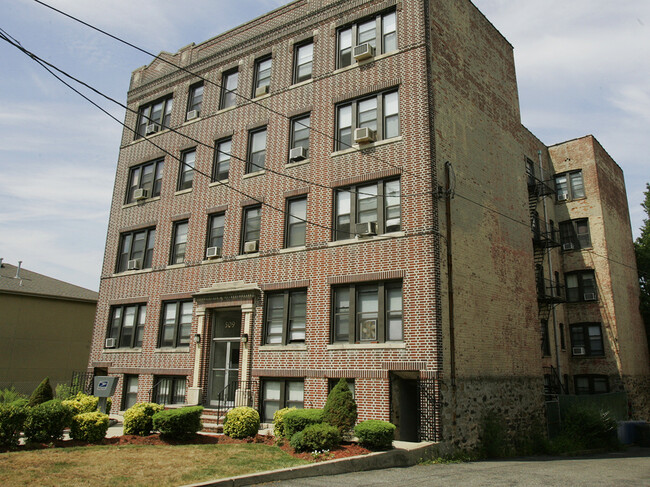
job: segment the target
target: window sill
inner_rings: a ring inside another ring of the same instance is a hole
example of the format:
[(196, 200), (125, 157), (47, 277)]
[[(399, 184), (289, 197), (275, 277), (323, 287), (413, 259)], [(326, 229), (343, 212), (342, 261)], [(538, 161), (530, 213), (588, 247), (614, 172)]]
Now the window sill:
[(216, 112), (216, 115), (222, 114), (233, 110), (237, 108), (237, 107), (236, 103), (235, 105), (221, 109)]
[(225, 180), (216, 181), (209, 183), (208, 187), (213, 187), (226, 185), (229, 183), (229, 179), (223, 179)]
[(138, 143), (145, 140), (153, 138), (165, 133), (170, 132), (170, 128), (165, 128), (149, 135), (141, 136), (126, 145), (130, 145)]
[(263, 169), (257, 171), (248, 173), (243, 175), (242, 178), (243, 179), (253, 178), (254, 177), (263, 175), (267, 172)]
[(332, 247), (362, 243), (385, 240), (394, 238), (405, 237), (405, 231), (400, 231), (398, 232), (393, 232), (370, 237), (357, 237), (350, 239), (339, 240), (326, 243), (328, 247)]
[(310, 158), (306, 158), (306, 159), (299, 161), (285, 164), (285, 168), (291, 168), (301, 166), (309, 163), (310, 162)]
[(189, 120), (185, 120), (185, 121), (182, 126), (187, 126), (202, 120), (203, 116), (202, 115), (198, 115), (196, 118)]
[(192, 188), (188, 188), (183, 190), (178, 190), (173, 194), (178, 195), (186, 194), (192, 192)]
[(374, 142), (366, 144), (361, 145), (357, 144), (353, 144), (350, 148), (342, 150), (336, 151), (330, 154), (332, 158), (341, 156), (347, 154), (354, 153), (362, 151), (366, 149), (373, 148), (397, 142), (401, 142), (403, 140), (403, 136), (399, 135), (399, 136), (381, 140)]
[(280, 254), (284, 254), (302, 251), (306, 250), (306, 246), (295, 246), (297, 247), (283, 248), (278, 250), (279, 255)]
[(238, 260), (250, 259), (251, 258), (259, 257), (260, 253), (258, 252), (254, 252), (256, 253), (246, 254), (241, 254), (236, 256), (235, 259)]
[(293, 84), (289, 86), (289, 89), (292, 89), (307, 85), (311, 83), (313, 83), (313, 78), (309, 78), (309, 79), (299, 82)]
[(201, 264), (208, 264), (212, 263), (223, 262), (223, 257), (219, 257), (221, 258), (217, 258), (205, 259), (201, 261)]
[(341, 343), (331, 344), (327, 345), (327, 350), (348, 350), (371, 349), (406, 349), (406, 344), (402, 341), (397, 341), (395, 342), (371, 343)]
[(147, 269), (130, 270), (118, 272), (112, 274), (112, 277), (121, 276), (128, 276), (132, 275), (149, 273), (153, 271), (153, 269), (151, 268), (145, 268)]
[(166, 266), (166, 269), (173, 269), (182, 268), (186, 266), (186, 264), (184, 263), (180, 263), (178, 264), (170, 264)]
[(142, 348), (116, 348), (114, 349), (105, 349), (104, 348), (103, 353), (113, 354), (120, 353), (140, 353), (142, 352)]
[(287, 345), (263, 345), (259, 347), (259, 351), (268, 352), (280, 351), (287, 352), (306, 352), (307, 350), (306, 345), (289, 344)]
[(156, 348), (154, 349), (154, 353), (189, 353), (190, 349), (189, 347), (168, 348), (164, 347), (166, 348)]
[(149, 198), (141, 201), (131, 202), (132, 203), (123, 204), (122, 207), (123, 209), (132, 207), (141, 206), (145, 204), (146, 203), (160, 200), (161, 199), (160, 195), (155, 197)]
[(380, 54), (366, 60), (359, 62), (355, 62), (350, 65), (335, 70), (330, 74), (337, 74), (357, 68), (370, 64), (375, 61), (390, 57), (400, 53), (400, 49), (392, 51), (386, 53)]
[(270, 97), (271, 95), (270, 89), (269, 92), (265, 94), (260, 96), (256, 96), (253, 94), (252, 100), (257, 101), (263, 100)]
[(586, 198), (586, 196), (582, 196), (584, 197), (575, 198), (571, 198), (563, 200), (557, 200), (556, 198), (555, 203), (558, 204), (568, 203), (571, 202), (585, 200)]

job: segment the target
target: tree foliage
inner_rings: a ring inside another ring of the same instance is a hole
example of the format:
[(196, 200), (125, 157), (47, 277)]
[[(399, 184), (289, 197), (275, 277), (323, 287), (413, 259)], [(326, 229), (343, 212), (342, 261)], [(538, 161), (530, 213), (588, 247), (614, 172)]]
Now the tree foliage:
[(635, 250), (641, 291), (640, 300), (640, 309), (645, 325), (647, 339), (650, 348), (650, 183), (646, 183), (645, 199), (641, 205), (646, 213), (647, 217), (643, 222), (641, 229), (641, 234), (635, 243)]

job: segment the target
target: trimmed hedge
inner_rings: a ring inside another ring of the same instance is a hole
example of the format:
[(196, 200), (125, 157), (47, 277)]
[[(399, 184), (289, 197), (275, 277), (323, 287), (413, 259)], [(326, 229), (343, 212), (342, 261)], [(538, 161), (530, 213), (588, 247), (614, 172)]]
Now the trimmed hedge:
[(0, 403), (0, 446), (10, 447), (18, 445), (18, 441), (25, 422), (27, 418), (28, 411), (26, 405), (28, 401), (25, 400), (4, 404)]
[(345, 378), (341, 378), (335, 386), (330, 392), (323, 410), (323, 418), (325, 422), (337, 427), (342, 434), (351, 430), (355, 424), (357, 419), (357, 406), (352, 393), (349, 389), (347, 382)]
[(97, 411), (87, 412), (75, 415), (72, 420), (70, 435), (73, 439), (94, 443), (100, 443), (105, 436), (109, 426), (109, 416)]
[(290, 444), (295, 451), (314, 451), (331, 450), (341, 444), (341, 435), (339, 429), (332, 425), (324, 423), (310, 425), (302, 431), (296, 433), (291, 437)]
[(372, 449), (391, 449), (394, 437), (394, 433), (396, 426), (389, 422), (378, 420), (367, 420), (360, 423), (355, 427), (354, 432), (359, 440), (360, 445)]
[(295, 411), (291, 411), (284, 415), (284, 419), (285, 437), (292, 438), (294, 434), (304, 430), (308, 426), (321, 423), (323, 422), (323, 409), (296, 409)]
[(29, 400), (29, 406), (32, 407), (44, 403), (53, 399), (54, 397), (52, 388), (50, 384), (49, 377), (46, 377), (37, 387), (33, 392)]
[(236, 407), (227, 412), (223, 427), (223, 433), (232, 438), (240, 439), (253, 436), (258, 433), (260, 424), (260, 417), (257, 411), (249, 407)]
[(63, 404), (67, 406), (73, 410), (75, 415), (84, 413), (88, 413), (96, 411), (99, 403), (99, 398), (97, 397), (85, 394), (82, 392), (78, 392), (75, 396), (69, 399), (63, 401)]
[(287, 413), (291, 411), (295, 411), (296, 410), (295, 406), (290, 408), (286, 408), (280, 409), (275, 412), (273, 416), (274, 428), (274, 435), (278, 438), (287, 438), (285, 427), (285, 423), (284, 418)]
[(64, 428), (68, 426), (71, 422), (73, 414), (70, 408), (62, 404), (61, 400), (50, 400), (29, 409), (28, 415), (24, 428), (24, 432), (29, 441), (43, 443), (62, 438)]
[(192, 406), (176, 409), (164, 410), (153, 415), (153, 429), (159, 431), (162, 436), (175, 439), (181, 439), (186, 438), (195, 434), (202, 429), (201, 415), (204, 408), (201, 406)]
[(129, 435), (147, 436), (151, 433), (153, 426), (152, 417), (157, 413), (163, 410), (163, 406), (155, 403), (136, 403), (124, 413), (124, 418), (123, 422), (124, 430), (124, 434)]

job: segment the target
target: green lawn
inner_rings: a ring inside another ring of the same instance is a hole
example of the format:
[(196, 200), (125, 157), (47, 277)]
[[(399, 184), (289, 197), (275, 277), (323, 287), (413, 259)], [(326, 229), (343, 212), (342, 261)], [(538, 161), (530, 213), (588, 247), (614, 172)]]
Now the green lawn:
[(0, 485), (6, 487), (30, 485), (47, 486), (85, 486), (102, 487), (153, 486), (175, 486), (256, 472), (295, 466), (307, 463), (287, 454), (277, 447), (259, 444), (218, 444), (214, 445), (146, 446), (135, 445), (125, 446), (101, 446), (0, 453)]

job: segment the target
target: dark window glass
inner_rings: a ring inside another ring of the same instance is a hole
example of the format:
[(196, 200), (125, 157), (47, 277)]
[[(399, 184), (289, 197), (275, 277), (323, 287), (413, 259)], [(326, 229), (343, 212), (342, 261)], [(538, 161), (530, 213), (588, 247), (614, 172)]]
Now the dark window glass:
[(107, 336), (107, 338), (111, 338), (115, 340), (116, 347), (121, 348), (138, 348), (142, 346), (143, 335), (146, 317), (147, 304), (132, 304), (134, 305), (115, 306), (111, 308), (111, 314)]
[(565, 274), (566, 289), (567, 295), (567, 301), (571, 302), (592, 301), (597, 300), (597, 290), (594, 271), (592, 270), (588, 270), (584, 271), (578, 271)]
[(301, 44), (295, 47), (294, 62), (294, 83), (296, 83), (310, 79), (312, 78), (313, 56), (313, 43), (311, 42)]
[(355, 128), (369, 128), (377, 141), (399, 136), (399, 99), (398, 92), (394, 90), (365, 98), (344, 103), (337, 106), (336, 133), (335, 150), (344, 150), (353, 146)]
[(223, 181), (229, 179), (229, 172), (231, 157), (231, 150), (232, 142), (230, 138), (215, 142), (215, 159), (213, 173), (213, 181)]
[(193, 150), (183, 152), (181, 158), (182, 162), (180, 165), (179, 172), (178, 191), (192, 188), (193, 181), (194, 169), (196, 154), (196, 152), (193, 148)]
[(249, 150), (247, 162), (247, 173), (255, 172), (264, 169), (265, 165), (266, 147), (267, 134), (266, 127), (249, 132)]
[(572, 350), (572, 355), (577, 356), (585, 355), (586, 356), (603, 356), (604, 352), (602, 332), (600, 323), (583, 323), (579, 324), (574, 324), (570, 325)]
[(299, 198), (291, 199), (287, 201), (287, 205), (285, 243), (285, 247), (290, 247), (305, 246), (306, 237), (307, 197), (301, 197)]
[(261, 207), (257, 206), (244, 209), (242, 233), (242, 244), (241, 253), (245, 253), (245, 246), (246, 242), (251, 242), (255, 241), (259, 243), (261, 222)]
[(265, 341), (266, 344), (278, 344), (301, 343), (305, 343), (306, 321), (306, 302), (307, 290), (288, 290), (283, 292), (273, 293), (269, 293), (266, 300)]
[(192, 86), (189, 91), (188, 104), (188, 116), (191, 112), (196, 111), (198, 116), (200, 114), (202, 103), (204, 87), (203, 82)]
[(170, 96), (139, 107), (136, 133), (135, 138), (139, 138), (169, 127), (173, 100)]
[(304, 405), (304, 384), (303, 380), (278, 379), (264, 379), (262, 389), (262, 422), (272, 422), (275, 411), (287, 407), (293, 407), (302, 409)]
[(124, 375), (124, 386), (123, 399), (122, 410), (126, 411), (131, 407), (136, 404), (137, 400), (138, 391), (139, 379), (137, 375)]
[(551, 352), (549, 334), (549, 328), (547, 320), (541, 320), (542, 334), (542, 356), (550, 356)]
[(565, 221), (560, 223), (561, 242), (564, 250), (582, 249), (591, 247), (590, 233), (589, 228), (588, 219), (580, 219)]
[(189, 347), (190, 341), (190, 333), (192, 321), (192, 301), (175, 301), (164, 303), (161, 318), (161, 325), (159, 337), (159, 347)]
[(123, 272), (130, 269), (134, 270), (151, 268), (153, 251), (155, 236), (155, 228), (139, 230), (121, 234), (120, 239), (120, 247), (116, 272)]
[(187, 378), (184, 376), (175, 376), (165, 377), (155, 376), (154, 381), (153, 394), (152, 399), (154, 403), (166, 405), (179, 405), (185, 403), (185, 395)]
[(225, 213), (220, 213), (209, 216), (208, 241), (207, 247), (214, 247), (223, 248), (223, 242), (225, 219)]
[(575, 393), (580, 395), (585, 394), (601, 394), (609, 392), (608, 376), (600, 375), (588, 374), (586, 375), (578, 375), (574, 376)]
[(353, 60), (352, 54), (353, 48), (361, 44), (368, 43), (373, 47), (376, 55), (391, 52), (397, 49), (396, 12), (390, 12), (366, 19), (339, 30), (337, 36), (337, 68), (341, 68), (352, 64)]
[(135, 194), (136, 190), (145, 190), (145, 198), (150, 198), (160, 196), (163, 172), (163, 158), (157, 160), (131, 167), (129, 171), (129, 176), (125, 203), (131, 203), (135, 201)]
[(585, 197), (585, 193), (582, 174), (581, 170), (569, 172), (555, 175), (556, 196), (559, 201), (570, 199), (577, 199)]
[(220, 109), (228, 108), (236, 105), (237, 95), (236, 96), (238, 81), (238, 72), (236, 69), (224, 73), (222, 78), (221, 87)]
[(170, 259), (170, 264), (182, 264), (185, 260), (188, 230), (188, 220), (175, 222), (173, 226), (173, 232), (172, 249)]
[(263, 93), (257, 90), (267, 87), (265, 91), (268, 94), (268, 88), (270, 84), (271, 74), (272, 61), (271, 57), (267, 57), (256, 61), (255, 65), (254, 96), (258, 96)]
[(298, 147), (302, 147), (304, 150), (304, 157), (308, 159), (309, 155), (310, 122), (310, 115), (308, 115), (299, 117), (292, 119), (291, 124), (290, 147), (292, 149)]

